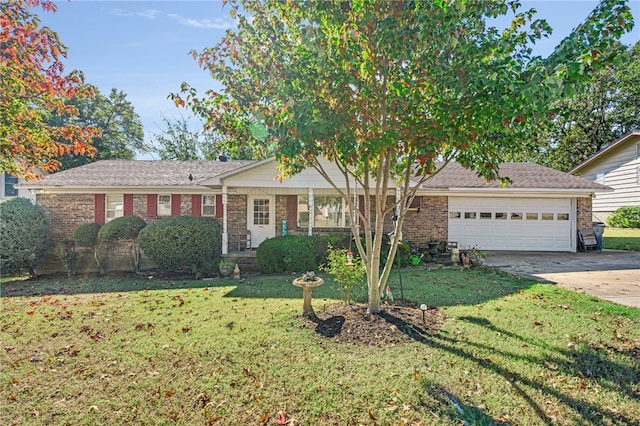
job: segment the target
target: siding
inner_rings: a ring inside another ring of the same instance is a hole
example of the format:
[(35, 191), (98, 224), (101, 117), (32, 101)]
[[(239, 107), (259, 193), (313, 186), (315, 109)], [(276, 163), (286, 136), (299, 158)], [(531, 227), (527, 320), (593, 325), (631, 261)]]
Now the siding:
[(637, 146), (640, 142), (640, 138), (633, 138), (627, 143), (609, 153), (604, 153), (594, 164), (587, 166), (581, 171), (580, 176), (594, 182), (598, 173), (605, 173), (605, 179), (604, 184), (612, 188), (614, 192), (596, 192), (596, 196), (593, 202), (593, 212), (611, 212), (622, 206), (631, 205), (640, 205), (640, 186), (637, 175), (640, 164), (640, 159), (636, 157), (637, 153)]

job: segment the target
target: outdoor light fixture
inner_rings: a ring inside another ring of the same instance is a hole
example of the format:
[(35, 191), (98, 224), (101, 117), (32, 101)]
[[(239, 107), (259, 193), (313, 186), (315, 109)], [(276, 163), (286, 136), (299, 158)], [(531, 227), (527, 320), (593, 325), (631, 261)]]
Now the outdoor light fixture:
[(347, 261), (346, 265), (349, 266), (354, 266), (353, 261), (353, 253), (350, 251), (348, 251), (347, 254)]
[(420, 307), (420, 309), (422, 312), (423, 323), (426, 323), (425, 318), (425, 313), (428, 308), (426, 304), (421, 304)]

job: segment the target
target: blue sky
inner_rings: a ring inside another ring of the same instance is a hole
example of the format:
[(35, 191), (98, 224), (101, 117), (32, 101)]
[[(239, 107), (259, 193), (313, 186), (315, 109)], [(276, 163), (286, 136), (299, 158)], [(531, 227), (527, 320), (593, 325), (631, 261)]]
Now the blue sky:
[[(103, 95), (108, 95), (112, 88), (124, 91), (140, 117), (145, 130), (146, 141), (150, 143), (152, 133), (161, 133), (164, 128), (162, 116), (172, 119), (182, 116), (189, 117), (188, 110), (176, 108), (166, 96), (179, 91), (181, 82), (186, 81), (201, 91), (215, 86), (215, 83), (187, 52), (193, 49), (197, 51), (214, 46), (234, 23), (228, 14), (229, 6), (223, 8), (221, 1), (107, 1), (74, 0), (57, 2), (58, 11), (54, 14), (37, 9), (32, 10), (41, 17), (42, 25), (48, 26), (59, 34), (62, 43), (69, 48), (65, 66), (66, 72), (75, 69), (83, 71), (87, 82), (97, 86)], [(536, 53), (545, 56), (585, 18), (598, 2), (583, 0), (521, 0), (524, 9), (535, 8), (540, 18), (546, 19), (554, 31), (551, 38), (537, 43)], [(640, 40), (640, 0), (629, 0), (637, 27), (622, 40), (628, 45)]]

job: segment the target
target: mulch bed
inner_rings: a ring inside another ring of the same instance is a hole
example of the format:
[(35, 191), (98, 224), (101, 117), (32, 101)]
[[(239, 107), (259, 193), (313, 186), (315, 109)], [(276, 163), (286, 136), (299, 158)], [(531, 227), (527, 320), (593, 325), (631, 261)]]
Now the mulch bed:
[(436, 308), (430, 307), (423, 313), (416, 304), (410, 303), (394, 305), (384, 305), (382, 312), (375, 314), (367, 314), (367, 306), (362, 304), (347, 305), (340, 303), (329, 306), (324, 310), (316, 313), (317, 319), (309, 319), (299, 316), (304, 327), (313, 327), (316, 333), (324, 339), (329, 339), (337, 343), (342, 343), (369, 346), (376, 346), (406, 342), (413, 340), (420, 341), (431, 335), (437, 334), (446, 319), (443, 312)]

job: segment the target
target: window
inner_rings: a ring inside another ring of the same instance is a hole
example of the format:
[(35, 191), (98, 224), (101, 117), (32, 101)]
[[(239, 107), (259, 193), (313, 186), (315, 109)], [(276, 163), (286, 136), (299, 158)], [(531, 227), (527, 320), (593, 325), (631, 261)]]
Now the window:
[(569, 219), (569, 214), (567, 213), (558, 213), (557, 216), (557, 220), (560, 221), (568, 221)]
[(637, 170), (637, 183), (640, 184), (640, 167), (638, 167)]
[[(313, 212), (314, 224), (313, 226), (317, 228), (340, 228), (349, 227), (351, 222), (350, 212), (348, 206), (341, 197), (331, 196), (314, 196), (314, 208)], [(309, 227), (309, 196), (298, 196), (298, 217), (297, 219), (299, 227)]]
[(10, 197), (17, 196), (18, 194), (18, 190), (13, 185), (18, 183), (18, 179), (15, 177), (5, 172), (4, 177), (4, 196), (6, 197)]
[(124, 216), (124, 195), (119, 195), (107, 194), (105, 198), (105, 221), (107, 222), (115, 218)]
[(259, 199), (257, 198), (253, 200), (253, 225), (269, 225), (270, 221), (269, 216), (270, 207), (269, 203), (269, 199)]
[(521, 213), (511, 213), (511, 220), (522, 220), (523, 218), (523, 214)]
[(171, 216), (171, 195), (158, 195), (157, 210), (157, 216)]
[(605, 173), (603, 172), (596, 174), (595, 183), (605, 184)]
[(542, 220), (544, 221), (553, 220), (554, 218), (554, 214), (552, 213), (542, 213)]
[(476, 212), (465, 212), (464, 214), (464, 218), (467, 219), (476, 219)]
[(506, 212), (496, 212), (495, 215), (495, 219), (498, 220), (506, 220), (508, 216)]
[(461, 217), (461, 213), (459, 212), (449, 212), (449, 218), (452, 219), (460, 219)]
[(309, 225), (309, 205), (308, 200), (309, 202), (308, 196), (298, 196), (297, 215), (297, 227), (307, 228)]
[(538, 220), (538, 213), (526, 213), (526, 220)]
[(492, 213), (490, 212), (481, 212), (480, 215), (480, 219), (492, 219)]
[(201, 215), (211, 217), (215, 216), (215, 195), (203, 195), (202, 198), (201, 211)]

